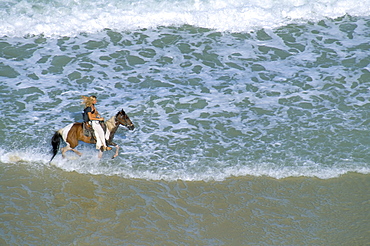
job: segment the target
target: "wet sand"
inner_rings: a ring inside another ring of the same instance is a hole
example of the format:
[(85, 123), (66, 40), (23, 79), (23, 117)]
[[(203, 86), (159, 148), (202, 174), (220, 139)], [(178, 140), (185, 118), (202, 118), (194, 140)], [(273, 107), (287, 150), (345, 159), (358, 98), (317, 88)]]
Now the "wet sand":
[(4, 226), (1, 232), (1, 245), (38, 245), (42, 244), (65, 245), (366, 245), (370, 240), (370, 195), (368, 191), (370, 184), (370, 175), (351, 173), (335, 178), (324, 180), (314, 178), (302, 177), (279, 179), (252, 176), (232, 178), (222, 181), (197, 182), (177, 181), (156, 181), (124, 178), (116, 176), (90, 175), (67, 172), (54, 167), (37, 169), (21, 164), (8, 165), (1, 164), (1, 207), (0, 218)]

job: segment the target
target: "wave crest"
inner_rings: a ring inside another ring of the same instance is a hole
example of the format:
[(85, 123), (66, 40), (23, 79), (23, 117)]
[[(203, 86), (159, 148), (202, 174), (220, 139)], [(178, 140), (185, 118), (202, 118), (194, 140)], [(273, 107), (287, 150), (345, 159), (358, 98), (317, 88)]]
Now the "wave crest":
[(260, 1), (227, 1), (223, 0), (207, 1), (196, 0), (174, 1), (167, 0), (153, 1), (133, 1), (105, 0), (77, 1), (73, 0), (65, 1), (53, 1), (41, 4), (35, 0), (27, 0), (14, 3), (4, 3), (0, 5), (0, 19), (4, 20), (0, 24), (0, 36), (18, 36), (33, 35), (58, 36), (72, 36), (82, 33), (94, 33), (108, 28), (120, 31), (147, 28), (152, 28), (160, 26), (187, 25), (213, 29), (220, 31), (241, 32), (262, 28), (273, 28), (291, 23), (295, 23), (303, 21), (316, 21), (326, 18), (335, 18), (348, 14), (354, 16), (367, 16), (370, 7), (368, 3), (357, 0), (353, 1), (345, 0), (319, 0), (313, 1), (305, 0), (297, 1), (293, 0), (277, 1), (272, 0)]

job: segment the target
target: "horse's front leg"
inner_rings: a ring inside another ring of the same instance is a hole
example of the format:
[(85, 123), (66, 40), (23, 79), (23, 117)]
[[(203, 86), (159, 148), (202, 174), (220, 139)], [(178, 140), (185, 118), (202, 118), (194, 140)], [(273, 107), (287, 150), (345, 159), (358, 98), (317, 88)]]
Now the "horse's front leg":
[(102, 158), (103, 152), (102, 150), (99, 150), (98, 157), (100, 160)]
[(116, 151), (113, 157), (111, 158), (113, 159), (118, 156), (119, 152), (119, 147), (120, 149), (119, 145), (114, 145), (114, 146), (116, 149)]

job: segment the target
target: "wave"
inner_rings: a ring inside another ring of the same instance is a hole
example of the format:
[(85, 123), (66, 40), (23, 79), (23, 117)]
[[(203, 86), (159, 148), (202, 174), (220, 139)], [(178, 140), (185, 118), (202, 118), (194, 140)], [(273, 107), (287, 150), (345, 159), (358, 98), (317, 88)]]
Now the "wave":
[(0, 148), (0, 162), (3, 165), (26, 165), (33, 169), (52, 168), (56, 167), (67, 172), (76, 172), (82, 174), (97, 175), (116, 176), (133, 179), (158, 180), (174, 181), (178, 180), (189, 181), (222, 181), (228, 178), (234, 177), (257, 176), (264, 176), (279, 179), (291, 177), (316, 177), (322, 179), (336, 178), (347, 173), (353, 172), (365, 174), (370, 174), (370, 168), (364, 163), (354, 163), (348, 160), (343, 160), (333, 167), (326, 167), (325, 165), (307, 161), (298, 160), (292, 165), (286, 166), (286, 163), (274, 163), (270, 162), (250, 163), (246, 162), (234, 163), (230, 165), (213, 160), (206, 161), (197, 159), (193, 159), (183, 163), (171, 163), (159, 162), (153, 163), (149, 162), (133, 161), (133, 159), (125, 159), (122, 155), (137, 155), (140, 153), (121, 153), (121, 156), (114, 160), (109, 159), (109, 153), (104, 156), (100, 161), (97, 157), (97, 152), (85, 148), (80, 152), (84, 153), (82, 157), (73, 154), (64, 159), (59, 155), (49, 164), (50, 154), (46, 153), (40, 153), (40, 150), (34, 149), (27, 149), (15, 151), (6, 151)]
[(262, 28), (273, 28), (292, 23), (311, 21), (316, 21), (327, 18), (334, 18), (343, 16), (347, 14), (353, 16), (368, 16), (370, 3), (359, 0), (284, 0), (280, 1), (272, 0), (261, 1), (257, 0), (212, 0), (141, 0), (137, 1), (129, 0), (56, 0), (51, 1), (25, 0), (15, 0), (7, 2), (0, 3), (0, 36), (21, 37), (28, 35), (61, 36), (73, 36), (82, 33), (92, 33), (107, 29), (122, 31), (132, 30), (162, 26), (188, 25), (230, 32), (244, 32)]

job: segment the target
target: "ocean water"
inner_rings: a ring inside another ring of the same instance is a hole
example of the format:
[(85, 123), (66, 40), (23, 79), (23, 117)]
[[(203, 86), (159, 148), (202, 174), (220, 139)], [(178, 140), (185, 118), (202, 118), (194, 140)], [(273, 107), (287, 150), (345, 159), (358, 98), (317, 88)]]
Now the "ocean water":
[[(369, 193), (370, 177), (369, 102), (370, 72), (369, 44), (370, 30), (370, 1), (329, 0), (299, 1), (288, 0), (240, 1), (163, 0), (147, 1), (113, 0), (72, 0), (62, 1), (40, 0), (10, 0), (0, 2), (0, 178), (1, 200), (0, 221), (4, 225), (0, 230), (0, 245), (366, 245), (370, 242)], [(55, 131), (73, 122), (82, 121), (80, 95), (96, 95), (98, 99), (97, 109), (107, 119), (123, 108), (136, 126), (133, 132), (121, 127), (116, 133), (115, 142), (120, 145), (120, 155), (112, 161), (113, 151), (107, 152), (99, 160), (94, 146), (82, 143), (76, 148), (84, 154), (80, 159), (72, 152), (64, 160), (59, 153), (50, 164), (50, 140)]]

